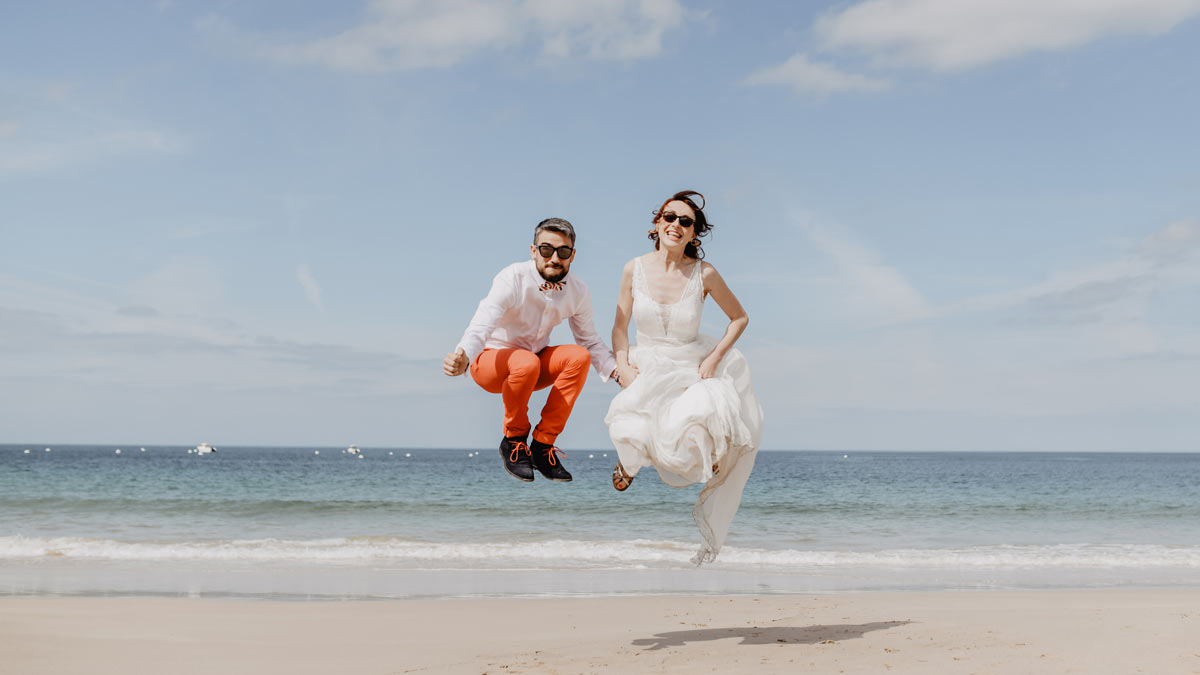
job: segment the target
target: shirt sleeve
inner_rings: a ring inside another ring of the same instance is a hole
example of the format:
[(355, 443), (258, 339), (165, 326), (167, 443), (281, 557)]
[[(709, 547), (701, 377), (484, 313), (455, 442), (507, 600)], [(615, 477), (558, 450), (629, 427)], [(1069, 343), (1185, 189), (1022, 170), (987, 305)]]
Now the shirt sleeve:
[(481, 300), (457, 347), (463, 350), (471, 364), (484, 349), (485, 344), (501, 318), (515, 304), (518, 288), (510, 269), (505, 269), (495, 276), (489, 293)]
[(613, 352), (597, 333), (594, 326), (594, 309), (589, 291), (584, 286), (574, 313), (569, 319), (569, 324), (574, 337), (577, 344), (585, 347), (590, 352), (592, 365), (603, 382), (607, 382), (617, 365)]

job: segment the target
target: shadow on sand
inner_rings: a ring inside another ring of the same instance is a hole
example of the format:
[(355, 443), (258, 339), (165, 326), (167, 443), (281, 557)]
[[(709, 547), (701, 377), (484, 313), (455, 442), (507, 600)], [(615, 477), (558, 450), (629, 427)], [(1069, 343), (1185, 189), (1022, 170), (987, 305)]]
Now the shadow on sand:
[(631, 642), (635, 646), (648, 646), (650, 650), (681, 646), (691, 642), (700, 642), (740, 637), (742, 645), (754, 645), (784, 643), (817, 644), (824, 642), (860, 638), (868, 632), (892, 628), (912, 623), (908, 621), (889, 621), (860, 624), (826, 625), (815, 625), (803, 627), (755, 627), (700, 629), (660, 633), (651, 638), (636, 639)]

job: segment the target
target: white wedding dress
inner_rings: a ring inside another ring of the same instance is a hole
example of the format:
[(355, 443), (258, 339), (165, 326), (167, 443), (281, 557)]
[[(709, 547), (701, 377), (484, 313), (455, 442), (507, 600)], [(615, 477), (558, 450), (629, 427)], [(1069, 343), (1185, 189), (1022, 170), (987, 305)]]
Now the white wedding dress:
[[(730, 348), (711, 379), (700, 379), (699, 365), (719, 341), (699, 332), (704, 296), (700, 263), (695, 265), (679, 301), (666, 305), (655, 302), (649, 293), (641, 258), (637, 258), (633, 270), (633, 318), (637, 326), (636, 343), (629, 349), (629, 362), (639, 370), (637, 378), (612, 400), (605, 422), (624, 469), (632, 476), (647, 465), (655, 467), (664, 483), (676, 487), (705, 482), (692, 514), (704, 540), (692, 562), (698, 564), (714, 560), (724, 541), (754, 463), (761, 436), (763, 413), (753, 390), (748, 364), (740, 351)], [(719, 472), (714, 476), (712, 466), (717, 463)]]

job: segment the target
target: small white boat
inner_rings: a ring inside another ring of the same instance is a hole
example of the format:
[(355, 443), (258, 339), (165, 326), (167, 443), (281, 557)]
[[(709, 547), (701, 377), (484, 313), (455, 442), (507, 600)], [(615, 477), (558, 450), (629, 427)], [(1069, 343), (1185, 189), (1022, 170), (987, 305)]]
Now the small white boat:
[(216, 453), (217, 449), (207, 443), (202, 443), (194, 448), (194, 452), (199, 455), (203, 455), (212, 453)]
[(351, 455), (359, 455), (361, 452), (359, 448), (355, 445), (350, 445), (344, 452)]

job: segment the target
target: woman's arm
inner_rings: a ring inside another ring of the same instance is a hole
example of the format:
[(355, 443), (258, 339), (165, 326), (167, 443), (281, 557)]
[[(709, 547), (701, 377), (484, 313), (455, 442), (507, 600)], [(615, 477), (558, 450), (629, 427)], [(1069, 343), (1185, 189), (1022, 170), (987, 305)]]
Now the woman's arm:
[(617, 361), (617, 373), (618, 383), (624, 388), (630, 385), (636, 379), (637, 371), (628, 362), (629, 341), (628, 336), (628, 328), (631, 315), (633, 302), (632, 291), (632, 281), (634, 261), (630, 260), (623, 268), (618, 300), (611, 338), (612, 347)]
[(705, 292), (711, 295), (730, 320), (729, 324), (722, 338), (700, 365), (700, 374), (702, 378), (709, 378), (713, 376), (722, 359), (744, 331), (748, 324), (748, 315), (734, 294), (712, 264), (702, 263), (702, 276)]

